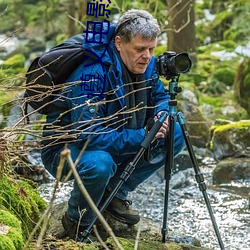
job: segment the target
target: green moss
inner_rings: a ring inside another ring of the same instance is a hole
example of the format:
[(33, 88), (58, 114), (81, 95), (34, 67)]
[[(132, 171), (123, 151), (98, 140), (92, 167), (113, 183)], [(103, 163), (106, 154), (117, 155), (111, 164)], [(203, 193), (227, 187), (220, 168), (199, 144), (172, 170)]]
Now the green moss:
[[(0, 237), (0, 249), (21, 249), (24, 243), (23, 237), (22, 234), (21, 224), (19, 220), (12, 214), (9, 211), (1, 209), (0, 212), (0, 224), (10, 227), (8, 230), (8, 232), (5, 236), (4, 234), (5, 237)], [(3, 236), (4, 235), (0, 235), (1, 236)]]
[(5, 250), (16, 250), (15, 246), (12, 240), (6, 235), (1, 235), (0, 233), (0, 249)]
[(22, 231), (20, 230), (21, 231), (16, 231), (16, 229), (12, 228), (11, 228), (7, 236), (11, 239), (16, 249), (21, 249), (24, 244), (23, 236), (22, 235)]
[(30, 185), (26, 182), (21, 180), (15, 180), (9, 177), (5, 176), (0, 179), (0, 206), (3, 206), (14, 214), (21, 222), (23, 232), (25, 239), (33, 229), (35, 224), (40, 218), (40, 211), (45, 209), (46, 205), (45, 201), (41, 198), (36, 190)]
[(235, 70), (231, 69), (227, 67), (222, 67), (220, 68), (219, 68), (215, 70), (213, 75), (214, 79), (216, 79), (222, 83), (223, 83), (229, 86), (232, 86), (234, 82), (235, 74)]
[(24, 67), (25, 62), (25, 58), (23, 54), (17, 54), (13, 56), (4, 61), (4, 63), (2, 65), (2, 69), (9, 69), (11, 67), (21, 68)]
[(223, 132), (234, 129), (240, 130), (242, 129), (249, 128), (250, 126), (250, 121), (238, 121), (240, 122), (230, 123), (225, 125), (219, 126), (221, 125), (215, 126), (215, 128), (214, 133), (218, 133)]
[[(197, 247), (193, 245), (186, 244), (180, 243), (171, 242), (163, 243), (160, 241), (150, 240), (150, 238), (147, 242), (147, 240), (141, 241), (139, 239), (138, 249), (141, 250), (153, 250), (151, 249), (158, 250), (193, 250), (204, 249), (206, 248)], [(135, 242), (133, 239), (129, 239), (119, 238), (118, 239), (124, 250), (133, 250), (134, 248)], [(110, 238), (105, 242), (110, 243), (113, 245), (113, 240)]]
[(211, 127), (210, 134), (210, 138), (211, 138), (209, 146), (212, 151), (214, 148), (213, 141), (214, 143), (215, 138), (223, 144), (227, 144), (229, 148), (230, 151), (230, 147), (233, 153), (233, 149), (234, 145), (229, 141), (230, 137), (224, 135), (227, 135), (233, 131), (234, 131), (235, 137), (239, 142), (246, 142), (246, 143), (250, 141), (250, 133), (245, 133), (245, 131), (249, 130), (250, 126), (250, 120), (244, 120), (242, 121), (234, 122), (223, 125), (215, 125)]
[(10, 226), (11, 227), (15, 228), (19, 230), (21, 230), (21, 224), (20, 222), (16, 217), (6, 210), (0, 209), (0, 221), (6, 225)]
[(223, 97), (219, 96), (218, 97), (214, 97), (207, 95), (201, 95), (199, 98), (200, 104), (204, 103), (209, 104), (215, 107), (221, 107), (224, 102), (224, 101)]

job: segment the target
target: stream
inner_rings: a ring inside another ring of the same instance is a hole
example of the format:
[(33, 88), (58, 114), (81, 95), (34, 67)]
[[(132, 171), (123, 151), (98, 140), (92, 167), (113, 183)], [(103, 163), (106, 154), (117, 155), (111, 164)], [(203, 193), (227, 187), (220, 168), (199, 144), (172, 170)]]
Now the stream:
[[(250, 202), (249, 198), (250, 188), (250, 180), (244, 180), (234, 181), (228, 184), (212, 185), (212, 171), (216, 164), (212, 158), (207, 157), (202, 160), (200, 168), (203, 174), (207, 188), (207, 192), (219, 230), (223, 242), (226, 250), (250, 250)], [(174, 173), (170, 181), (170, 187), (168, 209), (168, 226), (169, 232), (180, 238), (189, 237), (198, 239), (203, 247), (207, 247), (216, 250), (220, 250), (218, 242), (202, 193), (197, 186), (193, 168), (189, 168)], [(141, 216), (146, 218), (159, 227), (159, 233), (162, 226), (162, 221), (164, 210), (165, 180), (162, 177), (163, 170), (156, 173), (137, 188), (136, 192), (131, 193), (129, 197), (133, 202), (132, 208), (138, 210)], [(69, 182), (59, 189), (55, 202), (59, 203), (68, 199), (72, 186), (72, 182)], [(50, 200), (54, 182), (43, 184), (39, 187), (41, 195), (46, 201)]]

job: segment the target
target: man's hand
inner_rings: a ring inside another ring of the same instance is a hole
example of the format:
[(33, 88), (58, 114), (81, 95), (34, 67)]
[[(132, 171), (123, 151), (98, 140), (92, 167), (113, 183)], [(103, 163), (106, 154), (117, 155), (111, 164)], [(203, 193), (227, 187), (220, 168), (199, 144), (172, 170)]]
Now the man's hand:
[[(168, 116), (167, 117), (163, 123), (161, 127), (157, 133), (155, 137), (155, 139), (164, 138), (165, 138), (166, 133), (169, 131), (169, 127)], [(154, 118), (155, 122), (157, 121), (163, 111), (162, 111), (158, 113), (157, 114)]]

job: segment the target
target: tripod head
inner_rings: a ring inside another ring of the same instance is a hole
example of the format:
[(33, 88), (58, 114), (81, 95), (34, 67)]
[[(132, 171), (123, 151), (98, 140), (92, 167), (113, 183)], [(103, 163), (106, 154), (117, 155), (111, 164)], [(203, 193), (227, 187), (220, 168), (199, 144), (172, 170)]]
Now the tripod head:
[(175, 96), (182, 91), (182, 88), (178, 86), (179, 77), (181, 73), (188, 73), (191, 68), (192, 64), (192, 62), (188, 54), (184, 53), (176, 54), (177, 53), (172, 51), (169, 51), (165, 52), (157, 58), (156, 63), (157, 74), (164, 76), (166, 80), (170, 80), (169, 85), (169, 90), (170, 98), (171, 100), (175, 99)]
[(175, 77), (177, 78), (172, 78), (170, 82), (169, 83), (169, 91), (168, 89), (170, 96), (170, 100), (176, 99), (175, 98), (175, 96), (182, 91), (182, 89), (179, 85), (178, 87), (179, 76)]

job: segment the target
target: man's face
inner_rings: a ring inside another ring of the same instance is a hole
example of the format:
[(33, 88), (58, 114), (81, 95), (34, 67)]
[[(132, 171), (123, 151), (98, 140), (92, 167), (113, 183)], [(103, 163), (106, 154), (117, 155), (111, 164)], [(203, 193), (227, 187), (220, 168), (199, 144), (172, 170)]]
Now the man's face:
[(155, 48), (157, 43), (157, 39), (149, 40), (143, 39), (140, 35), (136, 35), (130, 42), (126, 43), (122, 41), (121, 37), (117, 36), (115, 38), (115, 45), (117, 49), (120, 53), (121, 58), (127, 67), (129, 71), (135, 74), (142, 74), (145, 72), (153, 54), (154, 48)]

